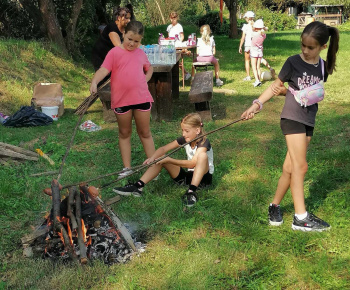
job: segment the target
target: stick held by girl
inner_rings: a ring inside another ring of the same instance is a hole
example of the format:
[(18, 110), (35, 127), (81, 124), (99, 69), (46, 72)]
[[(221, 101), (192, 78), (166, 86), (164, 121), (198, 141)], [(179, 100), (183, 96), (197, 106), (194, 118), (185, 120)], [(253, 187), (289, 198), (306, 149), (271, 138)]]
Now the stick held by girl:
[[(292, 230), (311, 231), (322, 231), (330, 229), (329, 224), (306, 210), (304, 194), (304, 178), (308, 168), (306, 157), (307, 148), (313, 134), (318, 106), (317, 100), (322, 100), (324, 95), (323, 81), (325, 82), (330, 74), (335, 70), (336, 56), (339, 46), (339, 33), (336, 28), (327, 26), (320, 22), (316, 21), (307, 25), (301, 35), (301, 53), (288, 58), (274, 83), (261, 94), (259, 98), (253, 101), (253, 105), (244, 112), (241, 116), (247, 119), (253, 118), (255, 112), (262, 109), (263, 104), (277, 94), (284, 82), (288, 82), (289, 88), (286, 94), (285, 103), (281, 115), (280, 125), (287, 144), (287, 152), (283, 166), (283, 171), (278, 183), (274, 198), (269, 206), (269, 224), (273, 226), (280, 226), (283, 222), (283, 216), (279, 205), (290, 187), (294, 204), (295, 213), (292, 225)], [(320, 58), (320, 52), (327, 48), (328, 39), (329, 43), (326, 62)], [(301, 102), (300, 95), (306, 96), (305, 100)]]
[[(197, 188), (207, 186), (212, 184), (212, 175), (214, 171), (213, 156), (213, 150), (209, 141), (204, 135), (203, 137), (184, 146), (187, 156), (187, 160), (182, 160), (166, 157), (150, 167), (136, 183), (114, 188), (113, 191), (121, 195), (133, 195), (140, 198), (143, 194), (143, 190), (144, 186), (158, 175), (163, 167), (165, 168), (174, 181), (179, 185), (186, 184), (189, 188), (182, 197), (183, 203), (189, 207), (193, 206), (198, 200)], [(171, 142), (157, 149), (153, 155), (143, 163), (148, 164), (163, 156), (169, 151), (175, 149), (199, 136), (205, 134), (203, 128), (203, 123), (198, 113), (192, 113), (185, 116), (181, 122), (182, 136)], [(185, 167), (189, 171), (184, 171)]]

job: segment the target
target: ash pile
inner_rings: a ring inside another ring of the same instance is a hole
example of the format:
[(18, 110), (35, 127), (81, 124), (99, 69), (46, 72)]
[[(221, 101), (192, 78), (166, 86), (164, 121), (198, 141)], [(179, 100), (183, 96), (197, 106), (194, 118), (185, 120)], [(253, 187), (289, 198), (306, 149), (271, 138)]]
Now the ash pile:
[(87, 264), (89, 260), (94, 260), (98, 259), (102, 260), (109, 265), (117, 263), (124, 263), (131, 259), (135, 255), (145, 251), (146, 245), (136, 241), (136, 238), (132, 236), (127, 228), (120, 220), (114, 212), (99, 198), (97, 189), (92, 186), (88, 187), (85, 183), (78, 187), (69, 187), (69, 196), (61, 200), (60, 186), (56, 180), (53, 180), (50, 188), (44, 190), (45, 193), (52, 196), (52, 208), (51, 212), (45, 221), (33, 233), (22, 238), (22, 243), (24, 247), (24, 256), (29, 257), (41, 257), (54, 260), (71, 261), (83, 264)]

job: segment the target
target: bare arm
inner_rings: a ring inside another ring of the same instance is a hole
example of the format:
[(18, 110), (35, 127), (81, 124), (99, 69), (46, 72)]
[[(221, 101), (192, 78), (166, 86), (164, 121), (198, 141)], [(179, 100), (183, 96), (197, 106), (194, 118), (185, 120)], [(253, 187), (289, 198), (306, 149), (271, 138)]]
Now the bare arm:
[(151, 65), (146, 73), (146, 79), (147, 83), (151, 78), (153, 73), (153, 68)]
[(182, 31), (179, 36), (179, 39), (182, 43), (184, 40), (184, 34)]
[(271, 88), (274, 94), (274, 95), (278, 96), (276, 95), (286, 95), (287, 91), (287, 89), (284, 85), (282, 81), (281, 80), (278, 84), (278, 82), (274, 82), (271, 84)]
[(110, 32), (109, 35), (109, 37), (114, 46), (118, 46), (122, 43), (121, 42), (119, 35), (115, 32)]
[(179, 147), (180, 146), (177, 141), (178, 140), (175, 140), (157, 149), (153, 155), (149, 158), (144, 161), (143, 164), (148, 164), (152, 162), (158, 158), (164, 155), (169, 151)]
[(216, 47), (214, 46), (212, 50), (213, 55), (217, 54), (216, 53)]
[(97, 84), (106, 77), (109, 73), (109, 72), (106, 68), (102, 67), (100, 67), (100, 69), (96, 71), (96, 72), (92, 80), (90, 87), (90, 93), (96, 93), (97, 91)]
[(156, 163), (159, 164), (171, 164), (179, 166), (185, 168), (191, 168), (191, 169), (195, 167), (197, 162), (198, 154), (202, 152), (205, 153), (207, 152), (207, 148), (203, 147), (201, 147), (197, 149), (195, 154), (193, 158), (190, 160), (183, 160), (175, 159), (168, 157)]
[[(281, 82), (284, 83), (279, 79), (277, 78), (274, 82), (274, 83), (269, 86), (260, 96), (258, 99), (262, 104), (263, 104), (273, 97), (275, 95), (272, 89), (272, 86), (275, 85), (279, 86)], [(252, 105), (241, 115), (242, 118), (249, 119), (253, 118), (255, 113), (259, 111), (259, 107), (260, 107), (258, 103), (256, 103)]]
[(240, 42), (239, 49), (239, 53), (242, 54), (242, 47), (246, 36), (245, 32), (242, 32), (242, 36)]

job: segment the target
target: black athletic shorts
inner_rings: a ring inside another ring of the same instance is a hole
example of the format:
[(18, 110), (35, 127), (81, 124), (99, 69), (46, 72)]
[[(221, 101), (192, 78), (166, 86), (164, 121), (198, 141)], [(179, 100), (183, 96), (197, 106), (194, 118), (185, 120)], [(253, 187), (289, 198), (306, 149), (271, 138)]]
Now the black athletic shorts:
[(285, 135), (296, 134), (305, 133), (307, 137), (308, 136), (313, 136), (313, 133), (314, 127), (309, 126), (296, 121), (291, 120), (283, 118), (280, 121), (280, 126), (283, 134)]
[(119, 107), (114, 109), (114, 112), (117, 114), (124, 114), (130, 111), (131, 110), (148, 111), (150, 111), (152, 106), (152, 103), (150, 102), (145, 102), (147, 103), (143, 103), (134, 105)]
[[(182, 168), (180, 168), (180, 170), (179, 174), (176, 178), (172, 179), (177, 183), (181, 185), (182, 184), (190, 185), (192, 181), (194, 171), (191, 170), (187, 171), (186, 171)], [(212, 174), (209, 173), (209, 170), (203, 177), (199, 185), (199, 187), (204, 187), (208, 186), (212, 184)]]

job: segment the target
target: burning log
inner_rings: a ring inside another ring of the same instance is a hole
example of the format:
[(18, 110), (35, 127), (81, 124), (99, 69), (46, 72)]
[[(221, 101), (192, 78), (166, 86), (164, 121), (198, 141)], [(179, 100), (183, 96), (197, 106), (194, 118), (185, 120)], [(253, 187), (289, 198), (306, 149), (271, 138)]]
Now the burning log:
[(57, 232), (61, 233), (64, 241), (64, 245), (67, 252), (70, 257), (73, 261), (76, 261), (77, 259), (76, 255), (73, 249), (67, 232), (63, 226), (61, 222), (61, 218), (60, 209), (61, 201), (60, 194), (59, 185), (57, 180), (53, 179), (51, 186), (52, 191), (53, 213), (54, 228)]
[(82, 220), (81, 215), (81, 204), (80, 191), (79, 193), (76, 187), (74, 187), (75, 196), (76, 204), (76, 214), (78, 226), (78, 243), (80, 251), (80, 260), (81, 264), (87, 264), (88, 260), (87, 259), (86, 247), (84, 241), (84, 237)]
[(70, 219), (70, 220), (72, 224), (72, 229), (75, 230), (78, 228), (77, 221), (75, 216), (73, 212), (74, 201), (76, 197), (77, 191), (76, 187), (73, 187), (69, 189), (68, 205), (67, 214)]
[(52, 196), (52, 206), (51, 213), (48, 217), (32, 235), (28, 235), (22, 238), (23, 252), (26, 257), (30, 257), (40, 255), (44, 258), (70, 260), (84, 264), (88, 263), (88, 259), (102, 259), (106, 264), (123, 263), (129, 260), (135, 255), (144, 251), (145, 245), (133, 239), (129, 231), (109, 207), (104, 204), (100, 198), (98, 189), (92, 186), (87, 187), (87, 184), (80, 184), (79, 189), (76, 187), (69, 187), (69, 195), (65, 199), (61, 200), (60, 186), (57, 180), (53, 180), (50, 188), (46, 188), (45, 192)]
[(130, 247), (133, 251), (136, 251), (136, 247), (130, 234), (128, 230), (121, 221), (111, 209), (103, 203), (103, 202), (98, 196), (94, 198), (90, 193), (90, 198), (91, 198), (93, 202), (97, 203), (97, 204), (102, 210), (104, 212), (110, 217), (111, 221), (113, 224), (120, 232), (125, 241)]

